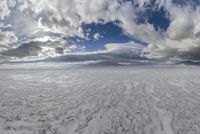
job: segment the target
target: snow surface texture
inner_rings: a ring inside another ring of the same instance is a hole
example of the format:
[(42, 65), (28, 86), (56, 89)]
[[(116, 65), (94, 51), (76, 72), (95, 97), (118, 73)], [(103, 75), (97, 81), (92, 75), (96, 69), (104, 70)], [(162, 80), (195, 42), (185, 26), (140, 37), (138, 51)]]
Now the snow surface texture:
[(94, 67), (83, 68), (56, 70), (57, 69), (49, 70), (22, 70), (18, 69), (4, 70), (0, 70), (0, 134), (200, 134), (200, 71), (199, 67), (113, 67), (104, 67), (100, 68)]

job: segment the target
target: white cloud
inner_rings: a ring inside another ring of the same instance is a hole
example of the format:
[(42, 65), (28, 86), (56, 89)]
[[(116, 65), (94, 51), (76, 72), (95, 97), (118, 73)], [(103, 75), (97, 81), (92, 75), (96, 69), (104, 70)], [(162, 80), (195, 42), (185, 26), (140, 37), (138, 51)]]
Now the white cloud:
[(143, 45), (142, 47), (142, 45), (135, 42), (131, 42), (127, 43), (110, 43), (105, 45), (106, 51), (109, 53), (114, 54), (118, 54), (124, 56), (133, 57), (137, 58), (135, 57), (142, 57), (142, 51), (144, 47)]
[(13, 32), (9, 32), (9, 31), (4, 32), (0, 30), (0, 52), (4, 50), (6, 50), (10, 47), (8, 45), (12, 43), (17, 41), (18, 39), (17, 38)]
[(166, 32), (164, 37), (165, 38), (160, 40), (152, 41), (148, 48), (145, 49), (145, 53), (149, 53), (149, 55), (147, 56), (154, 57), (165, 57), (180, 56), (187, 57), (187, 56), (196, 58), (200, 58), (199, 50), (200, 50), (200, 22), (200, 15), (199, 17), (200, 12), (200, 8), (194, 9), (193, 9), (188, 6), (184, 7), (171, 6), (170, 8), (170, 12), (172, 20), (169, 27)]
[(95, 40), (100, 40), (102, 38), (104, 38), (102, 37), (104, 36), (99, 33), (95, 33), (93, 37)]
[(10, 11), (7, 5), (7, 4), (6, 0), (4, 0), (0, 2), (0, 18), (2, 21), (5, 17), (9, 15)]
[(11, 9), (12, 8), (15, 6), (16, 2), (15, 0), (1, 0), (0, 3), (0, 20), (4, 20), (6, 16), (7, 17), (10, 15)]

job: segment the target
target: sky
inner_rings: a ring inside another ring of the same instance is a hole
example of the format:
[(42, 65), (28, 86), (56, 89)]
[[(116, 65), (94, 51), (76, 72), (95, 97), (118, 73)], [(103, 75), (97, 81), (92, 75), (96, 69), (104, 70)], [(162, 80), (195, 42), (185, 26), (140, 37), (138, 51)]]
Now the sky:
[(144, 60), (158, 60), (160, 61), (168, 59), (191, 59), (200, 60), (200, 0), (39, 0), (0, 0), (0, 62), (35, 61), (59, 61), (104, 60), (115, 61)]

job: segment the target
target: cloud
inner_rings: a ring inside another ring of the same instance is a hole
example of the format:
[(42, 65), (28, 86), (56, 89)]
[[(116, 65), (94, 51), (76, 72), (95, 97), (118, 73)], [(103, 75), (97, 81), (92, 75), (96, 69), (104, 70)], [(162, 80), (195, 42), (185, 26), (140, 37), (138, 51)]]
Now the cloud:
[(1, 0), (0, 3), (0, 20), (4, 20), (6, 16), (7, 17), (10, 15), (11, 9), (12, 8), (15, 6), (16, 2), (15, 0)]
[(56, 56), (64, 54), (67, 52), (70, 52), (71, 49), (74, 49), (75, 44), (69, 42), (64, 38), (57, 37), (59, 38), (54, 37), (54, 38), (47, 36), (40, 38), (34, 38), (34, 40), (30, 38), (30, 40), (29, 41), (25, 40), (25, 41), (20, 43), (20, 45), (14, 47), (1, 52), (1, 56), (5, 57), (3, 58), (9, 60), (20, 58), (32, 59), (43, 58), (51, 56)]
[(7, 4), (6, 0), (2, 1), (1, 0), (0, 7), (0, 19), (2, 20), (7, 16), (9, 15), (10, 11), (7, 5)]
[[(81, 0), (72, 0), (74, 1), (68, 0), (44, 0), (39, 2), (36, 0), (18, 0), (16, 5), (13, 10), (7, 9), (10, 11), (3, 11), (6, 16), (10, 15), (10, 19), (6, 20), (6, 23), (11, 23), (12, 27), (12, 32), (20, 39), (18, 46), (22, 40), (29, 40), (33, 33), (40, 31), (50, 33), (60, 34), (62, 39), (62, 36), (78, 36), (85, 39), (83, 32), (82, 23), (104, 23), (112, 21), (118, 20), (120, 16), (124, 16), (121, 14), (127, 14), (126, 18), (130, 18), (132, 15), (131, 10), (132, 12), (134, 8), (131, 6), (131, 2), (120, 2), (117, 0), (113, 0), (109, 1), (105, 0), (98, 1), (94, 0), (83, 1)], [(101, 37), (97, 34), (94, 36), (96, 39)], [(13, 51), (12, 45), (8, 47)], [(6, 17), (1, 17), (4, 18)]]
[(153, 41), (150, 43), (149, 47), (145, 49), (145, 53), (149, 53), (148, 57), (158, 57), (156, 58), (165, 57), (171, 57), (175, 56), (184, 57), (191, 57), (200, 59), (199, 51), (200, 45), (200, 18), (199, 16), (200, 12), (200, 8), (198, 8), (194, 9), (189, 6), (183, 7), (172, 6), (170, 11), (171, 18), (172, 20), (169, 27), (165, 33), (164, 34), (164, 38), (159, 40)]
[(142, 45), (135, 42), (130, 42), (128, 43), (110, 43), (105, 45), (106, 51), (113, 54), (125, 56), (130, 57), (137, 58), (142, 57), (142, 51), (144, 47), (143, 45), (142, 47)]
[(104, 38), (102, 37), (104, 36), (99, 33), (95, 33), (93, 37), (95, 40), (100, 40), (102, 38)]
[(117, 62), (123, 62), (127, 61), (128, 62), (134, 60), (145, 60), (145, 59), (142, 55), (142, 51), (144, 47), (139, 44), (135, 42), (130, 42), (128, 43), (116, 43), (106, 44), (105, 46), (105, 50), (101, 50), (92, 52), (84, 52), (70, 53), (66, 53), (66, 54), (61, 56), (57, 56), (49, 58), (44, 59), (43, 61), (66, 62), (86, 62), (90, 61), (90, 62), (94, 61), (112, 62), (112, 63)]
[(192, 21), (188, 21), (192, 18), (188, 17), (184, 18), (186, 17), (181, 18), (183, 17), (179, 18), (177, 18), (171, 22), (170, 26), (167, 31), (167, 35), (168, 34), (170, 39), (176, 40), (180, 40), (185, 38), (189, 38), (193, 31), (194, 25)]
[(48, 31), (60, 33), (68, 35), (76, 35), (81, 37), (85, 36), (83, 34), (83, 32), (81, 27), (82, 23), (90, 24), (88, 23), (104, 23), (119, 20), (117, 21), (121, 21), (123, 25), (130, 25), (135, 22), (134, 21), (135, 13), (135, 8), (132, 3), (131, 1), (113, 0), (100, 0), (102, 1), (90, 0), (85, 1), (79, 0), (44, 0), (39, 2), (36, 0), (19, 0), (20, 3), (18, 7), (19, 10), (24, 13), (30, 13), (31, 17), (32, 16), (34, 15), (34, 19), (36, 19), (40, 28), (45, 31)]
[(5, 32), (0, 30), (0, 52), (7, 49), (8, 48), (8, 44), (10, 44), (17, 41), (18, 40), (14, 33), (9, 31), (5, 31)]
[(3, 57), (4, 56), (8, 56), (21, 58), (29, 56), (37, 56), (42, 49), (38, 44), (38, 42), (31, 42), (23, 44), (16, 48), (12, 49), (2, 52)]
[(8, 17), (10, 16), (11, 10), (15, 5), (16, 4), (15, 0), (1, 0), (0, 3), (0, 52), (4, 51), (4, 50), (8, 49), (9, 45), (18, 40), (18, 39), (14, 32), (13, 31), (9, 31), (3, 30), (1, 29), (8, 27), (8, 25), (6, 24), (4, 24), (4, 20)]

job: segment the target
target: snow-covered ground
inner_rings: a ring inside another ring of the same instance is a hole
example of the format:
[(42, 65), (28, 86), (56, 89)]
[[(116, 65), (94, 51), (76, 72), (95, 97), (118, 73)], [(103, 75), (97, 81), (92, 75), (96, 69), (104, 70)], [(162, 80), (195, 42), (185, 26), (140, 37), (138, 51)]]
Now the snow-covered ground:
[(199, 67), (149, 67), (93, 67), (57, 69), (15, 69), (0, 69), (0, 134), (200, 134), (200, 71)]

